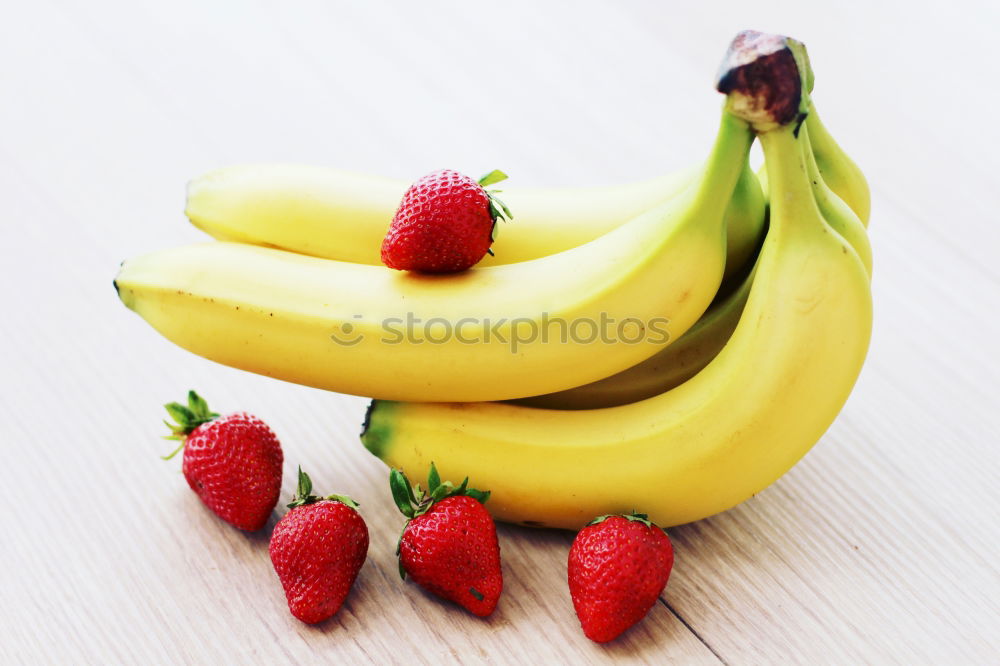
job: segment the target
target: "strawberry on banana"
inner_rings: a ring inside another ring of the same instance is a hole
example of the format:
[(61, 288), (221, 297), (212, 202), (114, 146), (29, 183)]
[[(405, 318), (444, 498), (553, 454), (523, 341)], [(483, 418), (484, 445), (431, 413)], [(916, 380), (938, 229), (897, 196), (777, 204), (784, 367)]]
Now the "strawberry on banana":
[(487, 186), (504, 180), (508, 176), (496, 169), (477, 181), (456, 171), (447, 169), (431, 173), (417, 180), (405, 193), (382, 244), (381, 257), (384, 264), (393, 269), (437, 273), (459, 272), (476, 264), (487, 254), (494, 239), (497, 220), (501, 218), (511, 219), (511, 213)]

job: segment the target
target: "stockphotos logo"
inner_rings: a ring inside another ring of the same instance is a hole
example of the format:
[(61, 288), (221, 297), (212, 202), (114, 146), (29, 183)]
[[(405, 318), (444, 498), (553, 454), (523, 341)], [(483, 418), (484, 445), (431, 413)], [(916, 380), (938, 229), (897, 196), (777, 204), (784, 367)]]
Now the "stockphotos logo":
[(351, 318), (359, 323), (346, 322), (330, 335), (335, 344), (347, 347), (355, 346), (370, 336), (376, 336), (381, 344), (437, 345), (452, 344), (498, 344), (509, 345), (511, 353), (516, 353), (520, 347), (537, 342), (546, 343), (601, 344), (647, 344), (664, 345), (670, 341), (669, 318), (655, 318), (648, 320), (630, 317), (619, 320), (604, 313), (597, 318), (579, 318), (569, 320), (544, 313), (540, 319), (526, 318), (501, 318), (497, 319), (466, 317), (454, 321), (439, 316), (424, 320), (410, 312), (405, 317), (384, 318), (373, 328), (361, 326), (363, 315), (355, 315)]

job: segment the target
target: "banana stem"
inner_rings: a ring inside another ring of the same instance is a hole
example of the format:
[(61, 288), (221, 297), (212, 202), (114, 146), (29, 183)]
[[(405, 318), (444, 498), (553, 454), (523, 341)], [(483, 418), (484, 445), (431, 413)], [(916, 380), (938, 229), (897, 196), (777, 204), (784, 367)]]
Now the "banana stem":
[(771, 218), (769, 236), (786, 236), (793, 231), (807, 229), (810, 222), (826, 226), (814, 197), (803, 147), (804, 139), (794, 126), (787, 125), (758, 135), (765, 155), (765, 162), (770, 193)]
[[(701, 178), (696, 185), (694, 208), (706, 214), (704, 219), (723, 219), (737, 184), (748, 162), (750, 148), (755, 137), (748, 123), (728, 112), (723, 112), (718, 133)], [(725, 224), (720, 226), (725, 232)]]
[(804, 44), (786, 36), (743, 30), (733, 39), (722, 62), (717, 81), (717, 89), (727, 96), (726, 108), (751, 124), (758, 133), (767, 132), (784, 125), (797, 125), (806, 115), (809, 105), (809, 90), (813, 81), (811, 68)]

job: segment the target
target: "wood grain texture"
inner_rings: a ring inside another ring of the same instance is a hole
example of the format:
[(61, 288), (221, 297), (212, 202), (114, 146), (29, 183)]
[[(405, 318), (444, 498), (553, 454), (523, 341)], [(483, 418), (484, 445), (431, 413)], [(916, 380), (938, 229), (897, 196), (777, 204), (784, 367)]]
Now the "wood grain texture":
[[(0, 482), (7, 507), (0, 536), (0, 663), (302, 663), (316, 658), (399, 663), (621, 662), (626, 663), (996, 663), (1000, 648), (997, 409), (1000, 272), (994, 259), (1000, 240), (1000, 135), (988, 114), (1000, 107), (991, 56), (1000, 17), (996, 3), (951, 3), (926, 10), (887, 2), (809, 10), (794, 2), (669, 6), (654, 2), (513, 3), (476, 9), (469, 3), (104, 1), (38, 0), (7, 9), (0, 25), (0, 192), (3, 208), (0, 355), (5, 371)], [(169, 345), (117, 302), (110, 281), (121, 258), (202, 238), (182, 217), (184, 181), (224, 163), (304, 161), (408, 178), (444, 165), (476, 173), (500, 166), (522, 183), (562, 185), (629, 181), (699, 160), (713, 135), (719, 98), (711, 92), (712, 75), (730, 35), (747, 27), (786, 32), (807, 42), (817, 75), (816, 101), (829, 128), (864, 168), (873, 187), (876, 325), (869, 362), (843, 414), (811, 454), (775, 485), (726, 514), (671, 530), (678, 562), (661, 604), (619, 642), (601, 648), (583, 639), (564, 584), (569, 534), (501, 527), (506, 589), (496, 616), (482, 622), (399, 582), (392, 549), (402, 521), (386, 493), (386, 470), (357, 444), (363, 400), (288, 385), (208, 363)], [(198, 503), (174, 464), (161, 462), (161, 406), (194, 385), (220, 409), (248, 409), (269, 421), (282, 439), (288, 464), (283, 497), (292, 496), (294, 465), (301, 463), (323, 489), (351, 492), (361, 503), (372, 533), (371, 555), (347, 604), (331, 623), (311, 629), (290, 618), (267, 555), (267, 532), (247, 536), (223, 525)]]

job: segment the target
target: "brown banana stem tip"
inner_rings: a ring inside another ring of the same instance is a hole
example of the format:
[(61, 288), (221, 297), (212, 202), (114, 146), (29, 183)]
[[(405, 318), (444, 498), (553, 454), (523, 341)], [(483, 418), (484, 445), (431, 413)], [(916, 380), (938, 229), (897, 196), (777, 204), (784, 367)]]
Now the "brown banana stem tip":
[(801, 121), (805, 116), (808, 105), (808, 90), (813, 79), (804, 44), (788, 37), (748, 30), (738, 33), (731, 43), (722, 63), (717, 80), (717, 90), (728, 96), (727, 107), (731, 113), (747, 121), (759, 132)]

